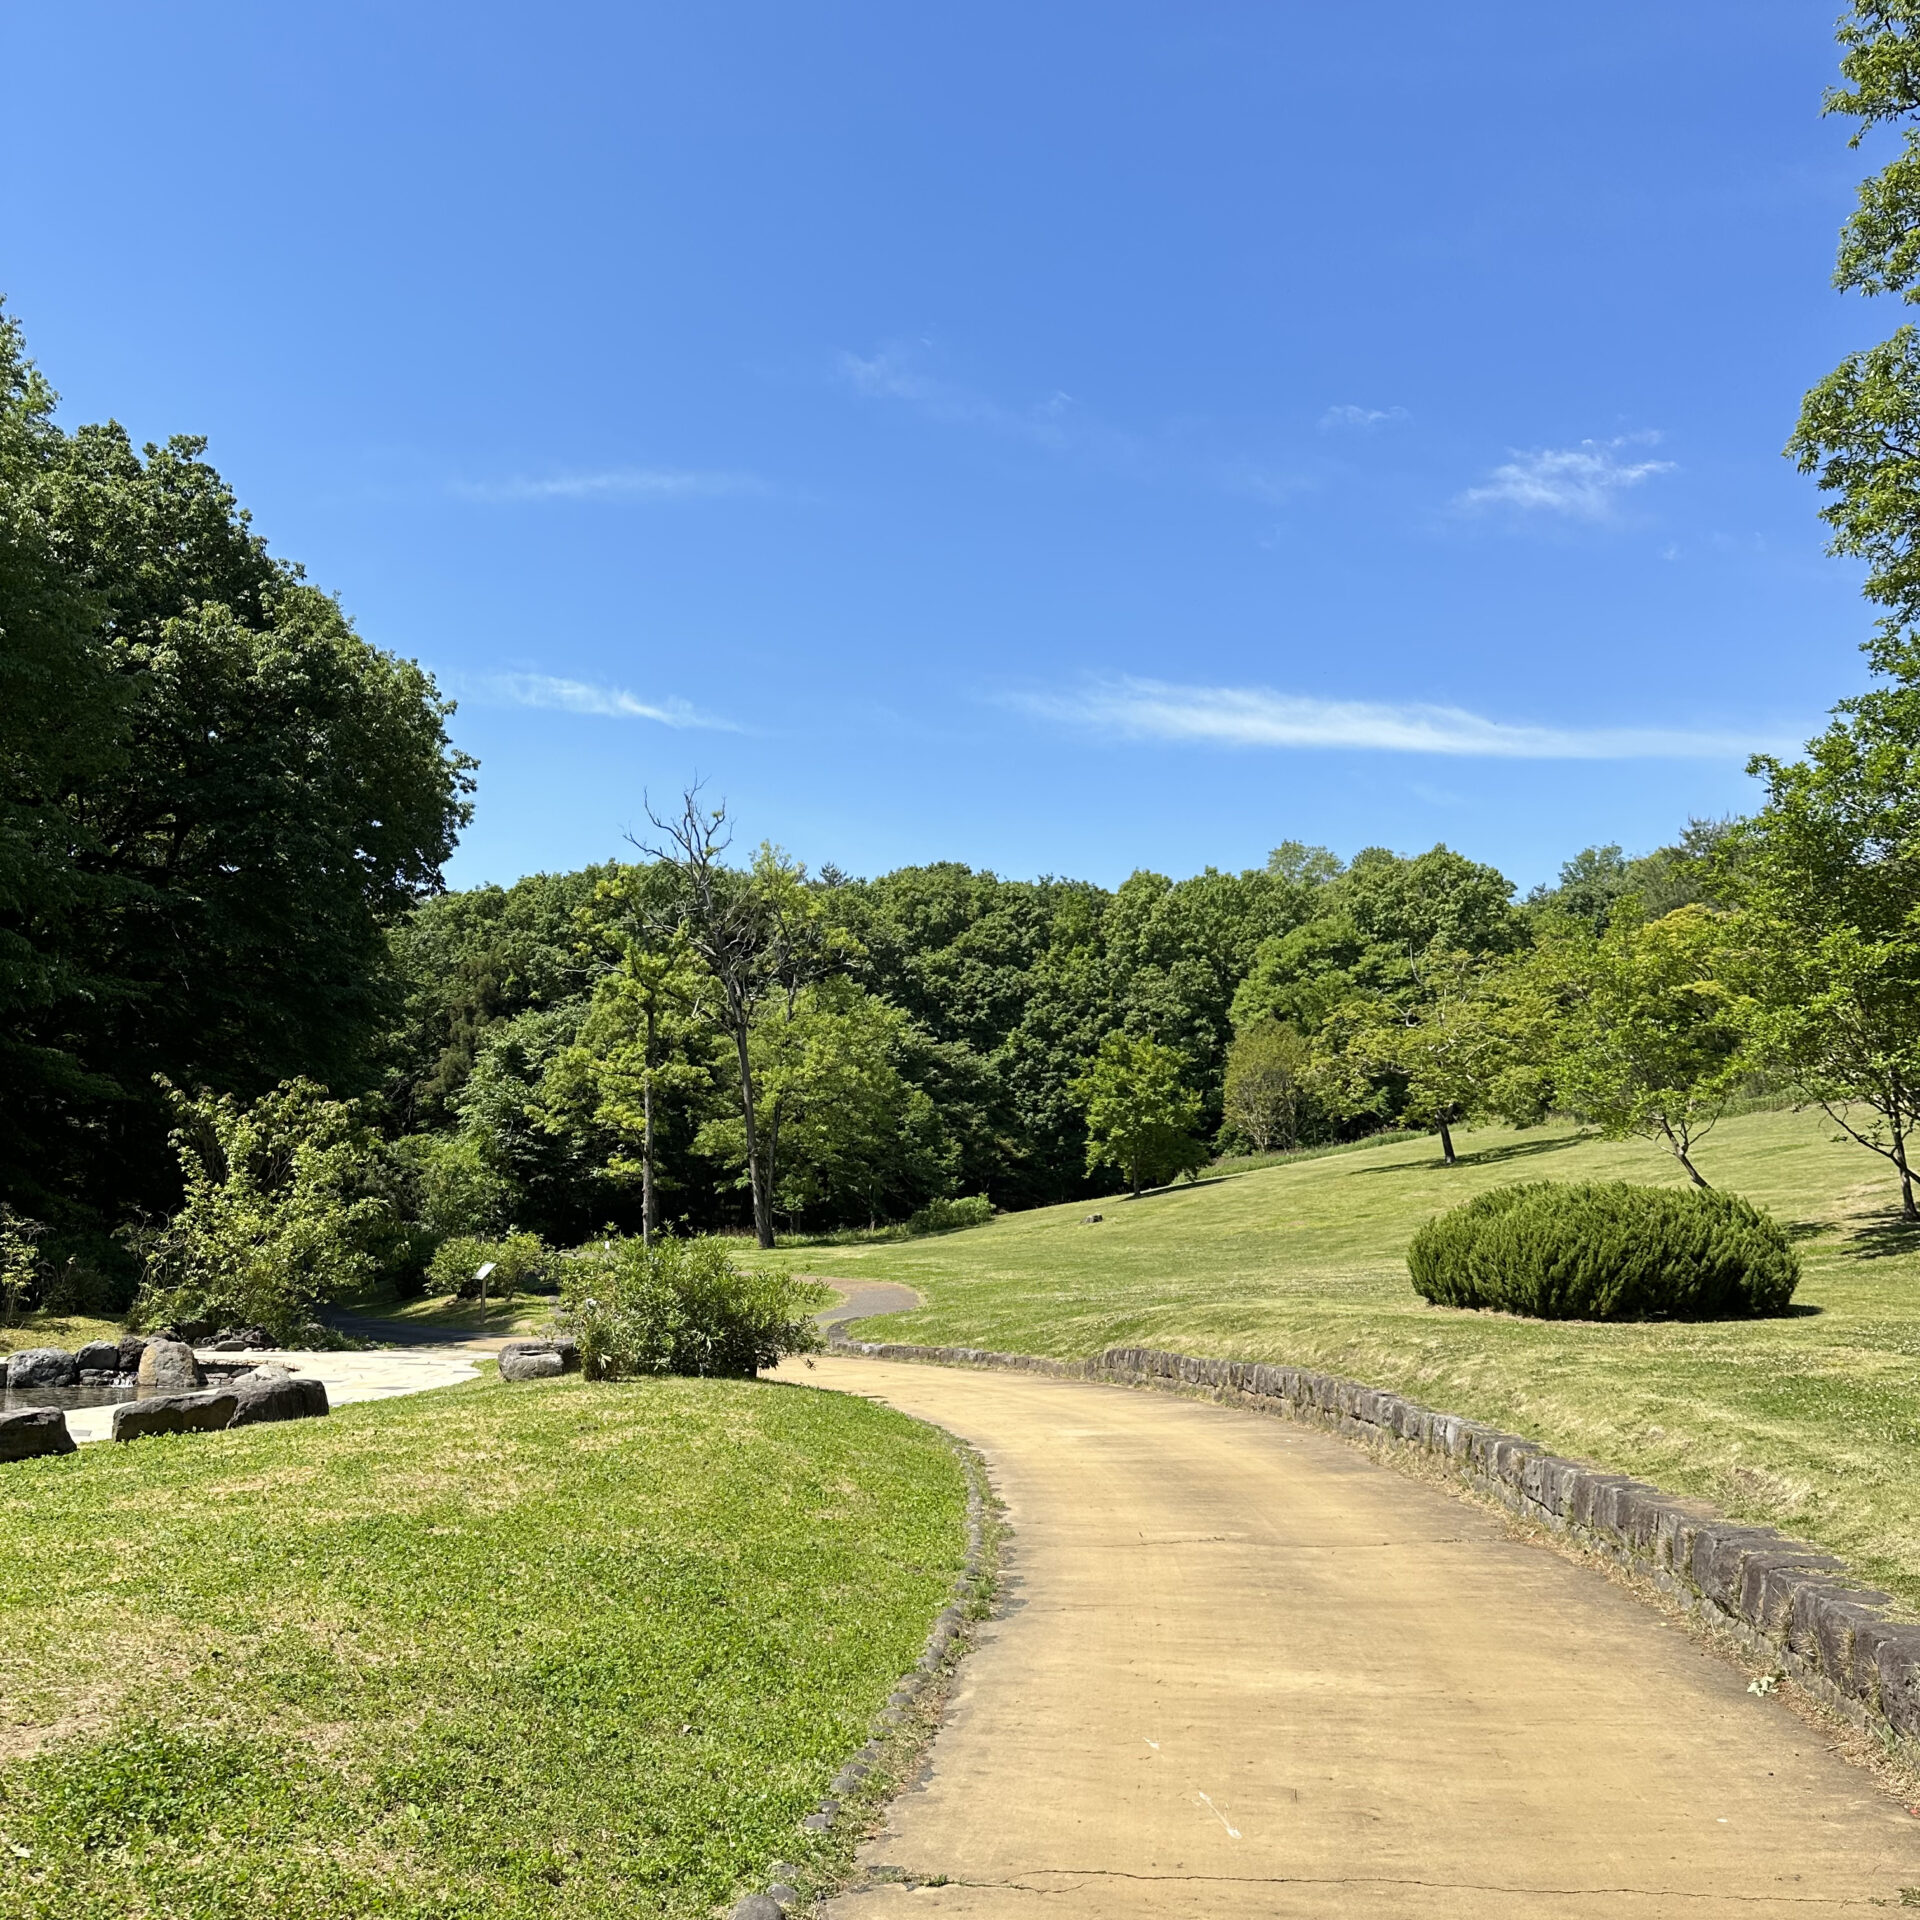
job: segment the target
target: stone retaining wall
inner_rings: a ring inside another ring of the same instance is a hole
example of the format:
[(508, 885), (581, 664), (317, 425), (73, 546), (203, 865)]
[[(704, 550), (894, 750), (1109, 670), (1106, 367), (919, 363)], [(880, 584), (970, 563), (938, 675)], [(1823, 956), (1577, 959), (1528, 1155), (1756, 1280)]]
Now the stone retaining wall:
[(1417, 1453), (1530, 1520), (1568, 1536), (1644, 1577), (1790, 1674), (1827, 1703), (1920, 1761), (1920, 1626), (1897, 1618), (1890, 1596), (1853, 1584), (1843, 1561), (1767, 1527), (1731, 1522), (1701, 1502), (1671, 1496), (1646, 1483), (1550, 1454), (1532, 1441), (1359, 1383), (1302, 1368), (1202, 1358), (1146, 1348), (1114, 1348), (1080, 1363), (970, 1349), (837, 1340), (833, 1349), (878, 1358), (1009, 1369), (1212, 1396), (1305, 1421), (1385, 1450)]

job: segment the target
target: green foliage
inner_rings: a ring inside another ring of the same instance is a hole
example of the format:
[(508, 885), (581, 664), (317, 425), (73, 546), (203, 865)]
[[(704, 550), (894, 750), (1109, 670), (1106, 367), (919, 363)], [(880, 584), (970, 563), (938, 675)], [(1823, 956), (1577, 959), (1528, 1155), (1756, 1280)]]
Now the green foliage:
[(1206, 1164), (1207, 1154), (1193, 1132), (1200, 1120), (1200, 1101), (1183, 1083), (1183, 1061), (1176, 1052), (1142, 1036), (1122, 1032), (1109, 1034), (1074, 1090), (1086, 1106), (1089, 1171), (1104, 1166), (1117, 1170), (1136, 1196), (1147, 1186), (1162, 1184), (1180, 1173), (1193, 1173)]
[(26, 1309), (37, 1302), (40, 1293), (37, 1284), (41, 1263), (35, 1243), (44, 1230), (40, 1223), (22, 1217), (4, 1204), (0, 1204), (0, 1326), (16, 1326)]
[(489, 1298), (505, 1300), (518, 1293), (558, 1291), (560, 1259), (535, 1234), (513, 1233), (496, 1240), (463, 1235), (446, 1240), (435, 1250), (426, 1272), (435, 1293), (462, 1298), (478, 1298), (483, 1288), (477, 1272), (484, 1265), (492, 1266), (484, 1287)]
[(1742, 1048), (1744, 1009), (1731, 976), (1740, 966), (1737, 924), (1706, 907), (1690, 905), (1651, 923), (1618, 911), (1600, 938), (1570, 937), (1543, 947), (1532, 967), (1532, 982), (1542, 1003), (1555, 1003), (1558, 1016), (1551, 1035), (1552, 1073), (1560, 1104), (1601, 1127), (1609, 1137), (1641, 1136), (1665, 1147), (1696, 1184), (1708, 1185), (1690, 1157), (1746, 1069)]
[(941, 1198), (933, 1200), (910, 1216), (907, 1227), (915, 1235), (942, 1233), (986, 1224), (993, 1217), (994, 1209), (988, 1196), (980, 1194), (956, 1198)]
[(563, 1316), (579, 1340), (584, 1370), (594, 1379), (618, 1379), (655, 1374), (749, 1376), (788, 1353), (818, 1351), (821, 1336), (810, 1315), (830, 1297), (817, 1284), (766, 1268), (739, 1269), (727, 1242), (714, 1238), (662, 1238), (649, 1246), (636, 1239), (607, 1240), (584, 1247), (567, 1261), (563, 1292)]
[(502, 1228), (511, 1217), (516, 1194), (512, 1183), (489, 1158), (482, 1139), (473, 1129), (456, 1132), (403, 1135), (392, 1147), (393, 1158), (411, 1186), (411, 1213), (435, 1244), (456, 1235), (486, 1236)]
[(1547, 1319), (1637, 1320), (1730, 1318), (1784, 1313), (1800, 1277), (1800, 1262), (1779, 1223), (1745, 1200), (1725, 1192), (1655, 1188), (1626, 1184), (1537, 1182), (1488, 1191), (1424, 1225), (1410, 1243), (1406, 1261), (1416, 1292), (1439, 1305), (1496, 1309)]
[(1244, 1144), (1257, 1154), (1290, 1150), (1302, 1143), (1303, 1125), (1315, 1111), (1308, 1083), (1312, 1045), (1296, 1026), (1265, 1017), (1240, 1032), (1229, 1049), (1223, 1090), (1223, 1136)]
[(226, 1094), (191, 1096), (166, 1088), (178, 1123), (172, 1136), (185, 1186), (185, 1203), (172, 1219), (145, 1239), (145, 1279), (133, 1310), (136, 1323), (150, 1326), (195, 1319), (263, 1327), (283, 1345), (308, 1344), (319, 1335), (314, 1313), (323, 1300), (359, 1292), (374, 1280), (399, 1224), (390, 1169), (358, 1110), (309, 1081), (294, 1079), (247, 1105)]

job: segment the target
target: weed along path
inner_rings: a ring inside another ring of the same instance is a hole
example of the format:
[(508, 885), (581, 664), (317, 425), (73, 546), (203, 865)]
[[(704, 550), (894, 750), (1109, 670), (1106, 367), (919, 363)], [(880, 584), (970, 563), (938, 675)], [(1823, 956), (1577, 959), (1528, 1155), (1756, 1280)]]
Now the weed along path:
[(957, 1432), (986, 1456), (1011, 1527), (1000, 1608), (966, 1663), (921, 1784), (892, 1804), (886, 1829), (861, 1849), (862, 1880), (824, 1910), (840, 1919), (1116, 1916), (1404, 1916), (1406, 1920), (1578, 1920), (1657, 1916), (1770, 1920), (1920, 1905), (1920, 1822), (1778, 1701), (1748, 1693), (1745, 1676), (1603, 1578), (1516, 1538), (1480, 1508), (1382, 1466), (1337, 1439), (1238, 1409), (1049, 1378), (827, 1356), (781, 1369), (793, 1382), (869, 1396)]

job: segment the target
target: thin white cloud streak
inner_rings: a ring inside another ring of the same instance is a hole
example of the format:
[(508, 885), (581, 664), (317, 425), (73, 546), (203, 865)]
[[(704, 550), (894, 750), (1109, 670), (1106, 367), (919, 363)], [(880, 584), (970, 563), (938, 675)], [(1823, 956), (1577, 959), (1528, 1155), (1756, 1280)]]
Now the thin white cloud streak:
[(1494, 469), (1485, 483), (1461, 493), (1456, 504), (1469, 511), (1502, 505), (1523, 512), (1547, 512), (1596, 522), (1612, 517), (1620, 494), (1674, 468), (1675, 463), (1662, 460), (1627, 461), (1616, 457), (1622, 447), (1658, 438), (1654, 435), (1635, 435), (1605, 441), (1587, 440), (1569, 449), (1513, 450), (1510, 460)]
[(659, 500), (765, 494), (767, 485), (754, 475), (734, 472), (643, 468), (623, 468), (532, 477), (518, 477), (496, 482), (456, 483), (454, 491), (464, 498), (487, 503), (551, 500), (580, 500), (622, 498)]
[(1405, 420), (1411, 417), (1406, 407), (1397, 405), (1382, 409), (1373, 409), (1351, 404), (1331, 405), (1320, 418), (1319, 425), (1322, 431), (1345, 429), (1365, 431), (1383, 424)]
[(737, 732), (743, 730), (734, 723), (701, 712), (675, 695), (646, 702), (624, 689), (570, 679), (530, 673), (501, 673), (484, 676), (480, 683), (482, 697), (496, 703), (604, 717), (644, 719), (675, 728), (693, 728)]
[(1454, 706), (1329, 700), (1253, 687), (1184, 686), (1125, 677), (1072, 694), (1014, 696), (1010, 703), (1036, 715), (1111, 737), (1247, 748), (1335, 749), (1477, 758), (1541, 760), (1743, 759), (1771, 743), (1746, 734), (1654, 728), (1573, 729), (1496, 721)]

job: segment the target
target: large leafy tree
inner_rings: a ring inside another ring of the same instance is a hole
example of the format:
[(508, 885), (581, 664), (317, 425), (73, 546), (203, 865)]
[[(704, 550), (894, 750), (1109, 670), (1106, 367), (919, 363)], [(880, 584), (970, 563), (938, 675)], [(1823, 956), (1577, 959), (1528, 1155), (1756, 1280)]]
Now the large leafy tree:
[(1136, 1198), (1145, 1186), (1161, 1184), (1182, 1172), (1196, 1171), (1206, 1161), (1206, 1151), (1194, 1134), (1202, 1113), (1199, 1098), (1184, 1082), (1184, 1062), (1178, 1052), (1137, 1034), (1110, 1032), (1075, 1087), (1087, 1115), (1089, 1172), (1104, 1166), (1117, 1170)]
[(174, 1187), (154, 1075), (249, 1095), (303, 1073), (349, 1088), (369, 1084), (385, 1004), (387, 932), (413, 902), (434, 890), (467, 808), (471, 764), (447, 743), (448, 707), (422, 669), (362, 641), (334, 602), (269, 552), (193, 437), (136, 450), (117, 424), (62, 431), (14, 326), (0, 323), (0, 1005), (9, 1088), (0, 1185), (54, 1211), (154, 1201)]

